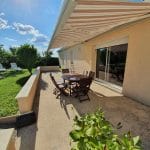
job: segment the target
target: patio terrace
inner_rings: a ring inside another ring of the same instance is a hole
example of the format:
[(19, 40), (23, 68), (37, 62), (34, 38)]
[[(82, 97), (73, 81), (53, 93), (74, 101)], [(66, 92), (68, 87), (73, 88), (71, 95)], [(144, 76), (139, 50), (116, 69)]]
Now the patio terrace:
[[(35, 108), (38, 115), (38, 119), (36, 124), (18, 130), (16, 141), (16, 149), (21, 150), (61, 150), (70, 150), (70, 144), (69, 133), (72, 129), (73, 122), (73, 118), (77, 115), (81, 116), (87, 113), (92, 112), (96, 110), (101, 107), (105, 113), (105, 117), (115, 126), (116, 126), (118, 122), (122, 122), (123, 127), (117, 131), (119, 131), (119, 133), (124, 132), (131, 131), (135, 136), (139, 134), (142, 140), (144, 149), (149, 150), (150, 144), (150, 111), (149, 107), (145, 106), (109, 89), (97, 84), (94, 82), (92, 83), (91, 90), (89, 93), (90, 101), (86, 101), (81, 103), (76, 98), (68, 97), (62, 97), (62, 99), (56, 99), (56, 97), (53, 93), (53, 89), (54, 87), (50, 79), (49, 73), (42, 73), (41, 78), (39, 84), (39, 88), (37, 92), (35, 100), (36, 101)], [(58, 79), (56, 80), (61, 80), (61, 73), (54, 73), (54, 76)]]

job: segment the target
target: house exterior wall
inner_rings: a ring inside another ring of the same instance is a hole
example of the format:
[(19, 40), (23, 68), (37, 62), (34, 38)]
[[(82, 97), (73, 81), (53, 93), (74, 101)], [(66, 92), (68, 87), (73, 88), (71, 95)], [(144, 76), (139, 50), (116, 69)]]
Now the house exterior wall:
[(68, 68), (76, 72), (83, 73), (84, 70), (91, 70), (92, 64), (92, 50), (87, 48), (91, 48), (90, 47), (86, 47), (86, 45), (84, 44), (81, 44), (74, 46), (67, 49), (63, 50), (59, 52), (59, 60), (62, 68)]
[[(132, 98), (145, 104), (150, 106), (150, 73), (150, 18), (144, 20), (132, 23), (127, 25), (121, 26), (110, 31), (100, 35), (84, 43), (59, 52), (60, 56), (60, 59), (63, 59), (62, 54), (63, 56), (67, 55), (71, 50), (74, 54), (74, 59), (73, 63), (75, 68), (74, 70), (78, 72), (83, 72), (83, 70), (91, 70), (96, 71), (96, 50), (97, 46), (102, 45), (108, 43), (112, 41), (116, 41), (122, 38), (128, 38), (128, 46), (126, 63), (124, 79), (123, 86), (123, 91), (122, 91), (124, 95)], [(69, 64), (70, 57), (69, 55), (67, 58)], [(65, 64), (64, 67), (66, 67)]]

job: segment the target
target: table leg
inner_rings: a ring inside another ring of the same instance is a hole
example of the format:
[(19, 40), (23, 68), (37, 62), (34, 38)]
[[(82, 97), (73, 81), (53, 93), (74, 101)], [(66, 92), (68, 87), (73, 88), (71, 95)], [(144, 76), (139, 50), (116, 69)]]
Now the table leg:
[(72, 95), (71, 90), (71, 82), (69, 82), (70, 93), (70, 97)]

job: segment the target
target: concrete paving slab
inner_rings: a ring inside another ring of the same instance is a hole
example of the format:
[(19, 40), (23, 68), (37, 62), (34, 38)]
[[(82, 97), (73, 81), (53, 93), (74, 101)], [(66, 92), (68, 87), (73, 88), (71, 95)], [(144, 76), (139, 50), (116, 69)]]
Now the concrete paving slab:
[[(96, 111), (98, 108), (102, 108), (105, 114), (106, 119), (110, 121), (115, 127), (119, 121), (124, 126), (120, 130), (116, 131), (120, 134), (126, 132), (130, 130), (134, 136), (140, 135), (143, 144), (144, 150), (150, 150), (150, 108), (139, 103), (129, 98), (123, 96), (123, 95), (113, 91), (103, 86), (93, 83), (91, 87), (92, 90), (89, 93), (90, 101), (87, 101), (80, 103), (78, 99), (70, 97), (62, 97), (61, 100), (56, 98), (53, 92), (54, 87), (51, 81), (48, 73), (42, 73), (39, 87), (39, 91), (37, 97), (37, 102), (39, 98), (37, 109), (38, 115), (38, 119), (37, 124), (27, 127), (18, 130), (18, 136), (16, 140), (16, 144), (17, 150), (71, 150), (70, 143), (69, 132), (72, 130), (73, 118), (77, 115), (81, 116), (88, 113)], [(60, 73), (54, 73), (55, 78), (60, 81), (61, 77)]]

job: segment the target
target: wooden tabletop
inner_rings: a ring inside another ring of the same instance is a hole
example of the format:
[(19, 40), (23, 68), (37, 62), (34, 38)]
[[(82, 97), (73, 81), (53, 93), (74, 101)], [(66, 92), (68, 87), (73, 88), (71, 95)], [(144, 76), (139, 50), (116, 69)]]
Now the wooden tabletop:
[(62, 77), (64, 80), (73, 81), (78, 81), (82, 79), (83, 78), (84, 78), (88, 77), (82, 74), (72, 73), (64, 73), (62, 76)]

